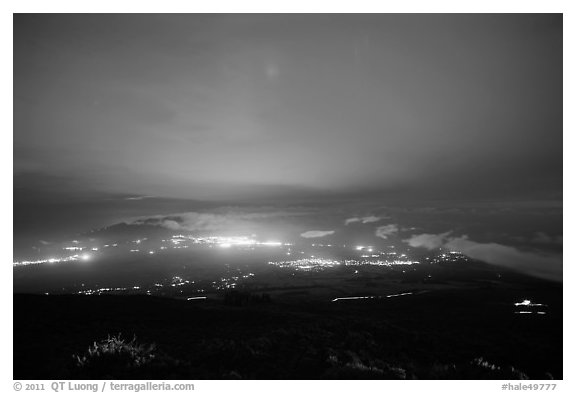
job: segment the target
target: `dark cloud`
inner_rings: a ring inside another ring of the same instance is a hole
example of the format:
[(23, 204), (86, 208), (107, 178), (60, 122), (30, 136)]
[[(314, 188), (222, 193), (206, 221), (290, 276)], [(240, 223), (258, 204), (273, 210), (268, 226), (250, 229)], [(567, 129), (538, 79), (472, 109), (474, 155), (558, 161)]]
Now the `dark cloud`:
[(512, 196), (562, 198), (562, 15), (447, 15), (286, 15), (18, 15), (14, 17), (14, 170), (62, 176), (89, 184), (95, 191), (188, 198), (260, 198), (302, 195), (343, 195), (404, 200), (411, 198), (508, 198)]
[[(467, 234), (477, 243), (475, 249), (467, 238), (457, 244), (500, 264), (505, 253), (520, 265), (523, 255), (531, 269), (538, 264), (535, 258), (520, 253), (542, 250), (557, 251), (562, 245), (562, 14), (434, 14), (308, 15), (286, 14), (198, 15), (18, 14), (14, 16), (14, 238), (30, 232), (35, 240), (53, 241), (57, 233), (75, 233), (124, 220), (180, 230), (233, 231), (250, 234), (252, 230), (275, 236), (333, 232), (343, 242), (390, 241), (399, 228), (418, 228), (406, 243), (415, 247), (434, 248)], [(502, 239), (516, 239), (511, 251)]]

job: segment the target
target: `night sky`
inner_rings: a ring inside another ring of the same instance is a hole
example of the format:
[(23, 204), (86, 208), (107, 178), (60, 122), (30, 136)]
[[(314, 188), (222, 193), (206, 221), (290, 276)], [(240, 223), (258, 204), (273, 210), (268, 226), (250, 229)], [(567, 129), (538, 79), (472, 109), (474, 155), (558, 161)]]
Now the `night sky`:
[[(43, 239), (59, 232), (84, 230), (137, 216), (206, 211), (248, 209), (252, 214), (267, 205), (267, 215), (278, 206), (313, 206), (317, 218), (305, 220), (302, 230), (342, 233), (341, 228), (396, 225), (379, 230), (387, 236), (400, 236), (403, 227), (417, 227), (420, 231), (405, 233), (406, 242), (423, 240), (418, 235), (428, 234), (467, 250), (493, 245), (481, 253), (497, 252), (545, 276), (561, 277), (562, 223), (562, 18), (560, 14), (302, 15), (19, 15), (14, 16), (14, 210), (15, 244), (23, 238)], [(369, 216), (388, 217), (372, 223), (344, 223), (345, 219)]]

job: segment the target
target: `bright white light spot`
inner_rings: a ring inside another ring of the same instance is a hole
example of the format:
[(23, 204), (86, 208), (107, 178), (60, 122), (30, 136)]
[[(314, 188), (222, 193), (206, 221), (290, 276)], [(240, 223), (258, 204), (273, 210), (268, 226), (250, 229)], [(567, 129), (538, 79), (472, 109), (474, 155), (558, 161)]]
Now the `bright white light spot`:
[(520, 306), (537, 307), (544, 307), (548, 306), (544, 304), (534, 303), (527, 299), (526, 299), (521, 302), (513, 304), (516, 306)]
[(267, 241), (269, 242), (265, 242), (261, 243), (262, 245), (269, 246), (281, 246), (282, 244), (281, 242), (271, 241)]
[(83, 254), (81, 257), (81, 259), (85, 261), (89, 260), (91, 256), (88, 254)]
[(231, 244), (229, 243), (221, 243), (220, 246), (222, 248), (230, 248), (231, 246)]

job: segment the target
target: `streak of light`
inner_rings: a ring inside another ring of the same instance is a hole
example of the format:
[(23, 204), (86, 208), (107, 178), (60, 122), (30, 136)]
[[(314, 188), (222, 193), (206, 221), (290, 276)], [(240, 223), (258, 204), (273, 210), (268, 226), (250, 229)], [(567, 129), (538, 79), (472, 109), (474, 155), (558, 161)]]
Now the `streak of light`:
[(188, 297), (187, 299), (188, 301), (193, 300), (204, 300), (208, 298), (205, 296), (198, 296), (196, 297)]

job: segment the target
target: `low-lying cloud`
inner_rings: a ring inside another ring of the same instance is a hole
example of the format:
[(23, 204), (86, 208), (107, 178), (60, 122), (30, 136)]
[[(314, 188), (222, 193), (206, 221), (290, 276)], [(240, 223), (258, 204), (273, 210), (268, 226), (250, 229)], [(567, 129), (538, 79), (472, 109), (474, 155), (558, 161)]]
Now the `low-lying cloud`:
[(333, 230), (324, 231), (320, 230), (311, 230), (300, 234), (301, 237), (306, 238), (318, 238), (328, 236), (333, 234), (336, 232)]
[(129, 224), (158, 226), (175, 231), (208, 232), (236, 231), (243, 233), (255, 229), (260, 223), (277, 218), (282, 218), (290, 216), (303, 215), (299, 212), (283, 211), (266, 211), (246, 212), (234, 210), (219, 212), (192, 212), (176, 213), (168, 215), (158, 215), (146, 217), (140, 217), (128, 222)]
[(423, 247), (429, 249), (435, 249), (440, 247), (444, 247), (452, 251), (456, 251), (461, 252), (471, 258), (483, 261), (487, 263), (517, 270), (527, 274), (542, 278), (558, 281), (562, 281), (563, 267), (561, 254), (547, 254), (532, 252), (522, 251), (510, 246), (494, 243), (481, 243), (470, 240), (468, 236), (464, 235), (459, 237), (449, 237), (450, 231), (436, 235), (432, 234), (426, 234), (416, 235), (404, 241), (413, 247)]
[(390, 218), (391, 217), (383, 216), (378, 216), (370, 215), (372, 216), (360, 217), (352, 217), (345, 220), (344, 223), (346, 225), (357, 223), (365, 224), (377, 222), (384, 219)]
[(413, 235), (410, 239), (402, 240), (410, 246), (415, 248), (422, 247), (431, 250), (439, 248), (443, 245), (446, 240), (451, 233), (449, 230), (448, 232), (437, 234), (430, 234), (426, 233), (417, 235)]
[(394, 224), (388, 224), (390, 225), (381, 226), (377, 228), (374, 235), (383, 239), (387, 239), (390, 235), (397, 233), (399, 230), (398, 225)]
[(562, 274), (563, 270), (562, 259), (562, 255), (554, 254), (545, 254), (521, 251), (516, 248), (495, 243), (478, 243), (471, 240), (466, 236), (450, 239), (445, 245), (448, 249), (461, 252), (472, 258), (484, 261), (491, 264), (503, 266), (515, 269), (539, 277), (558, 281), (562, 281)]

